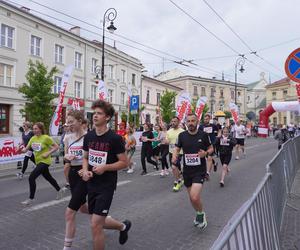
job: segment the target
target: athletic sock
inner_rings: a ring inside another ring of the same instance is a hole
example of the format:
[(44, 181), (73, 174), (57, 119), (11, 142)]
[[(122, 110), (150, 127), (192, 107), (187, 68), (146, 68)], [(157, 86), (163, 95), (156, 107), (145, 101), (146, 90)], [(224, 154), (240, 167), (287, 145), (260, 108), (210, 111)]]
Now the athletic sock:
[(64, 245), (64, 246), (63, 250), (71, 250), (71, 246), (72, 246), (73, 239), (67, 238), (65, 238)]

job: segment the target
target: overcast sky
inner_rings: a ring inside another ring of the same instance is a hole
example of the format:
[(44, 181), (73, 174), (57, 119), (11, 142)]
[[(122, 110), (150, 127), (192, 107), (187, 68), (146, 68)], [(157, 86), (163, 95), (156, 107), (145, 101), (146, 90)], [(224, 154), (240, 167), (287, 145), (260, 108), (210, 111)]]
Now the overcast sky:
[[(108, 37), (115, 39), (117, 48), (139, 59), (145, 67), (149, 76), (158, 75), (161, 71), (177, 68), (187, 74), (206, 77), (221, 77), (223, 71), (227, 80), (234, 81), (234, 67), (238, 53), (243, 54), (249, 59), (244, 63), (245, 72), (238, 75), (238, 81), (242, 83), (249, 83), (259, 80), (260, 73), (264, 71), (267, 79), (273, 82), (286, 76), (284, 70), (284, 63), (289, 53), (300, 46), (299, 14), (300, 0), (185, 0), (74, 0), (70, 1), (54, 0), (34, 0), (40, 3), (102, 28), (101, 22), (104, 12), (109, 8), (114, 7), (118, 13), (115, 23), (117, 29), (116, 34), (124, 36), (129, 39), (156, 49), (152, 50), (122, 38), (106, 33)], [(14, 0), (12, 1), (32, 9), (32, 14), (36, 10), (100, 34), (98, 35), (87, 32), (82, 32), (83, 36), (93, 39), (101, 40), (102, 31), (81, 22), (57, 13), (28, 0)], [(243, 40), (247, 45), (243, 44), (208, 6), (205, 1), (212, 7)], [(183, 60), (192, 60), (198, 66), (186, 63), (189, 67), (182, 66), (173, 62)], [(50, 18), (49, 20), (65, 28), (69, 28), (72, 26)], [(194, 18), (193, 20), (176, 7), (174, 3)], [(120, 43), (121, 42), (133, 46), (151, 53), (147, 53)], [(220, 41), (202, 27), (202, 25), (224, 42)], [(282, 43), (286, 43), (269, 49), (268, 47)], [(113, 41), (106, 39), (107, 43), (112, 45)], [(257, 56), (249, 53), (257, 51)]]

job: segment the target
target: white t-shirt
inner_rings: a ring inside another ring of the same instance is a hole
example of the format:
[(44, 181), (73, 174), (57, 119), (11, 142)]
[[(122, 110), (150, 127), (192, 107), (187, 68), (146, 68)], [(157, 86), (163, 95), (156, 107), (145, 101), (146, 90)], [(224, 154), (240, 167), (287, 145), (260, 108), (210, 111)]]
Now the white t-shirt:
[(245, 137), (246, 129), (244, 125), (234, 125), (234, 132), (235, 138), (240, 139), (244, 139)]
[(75, 133), (70, 133), (72, 134), (67, 134), (64, 139), (64, 144), (67, 145), (68, 145), (68, 154), (70, 154), (75, 155), (75, 159), (71, 161), (71, 166), (81, 166), (83, 161), (83, 141), (84, 137), (83, 137), (78, 141), (74, 143), (72, 143), (78, 139)]

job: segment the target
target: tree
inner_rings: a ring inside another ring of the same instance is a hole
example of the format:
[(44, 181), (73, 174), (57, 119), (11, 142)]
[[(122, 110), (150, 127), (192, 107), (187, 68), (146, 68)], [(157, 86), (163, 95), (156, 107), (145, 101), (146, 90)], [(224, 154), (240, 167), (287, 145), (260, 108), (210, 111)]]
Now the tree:
[(225, 119), (230, 119), (232, 116), (231, 112), (229, 111), (224, 111), (225, 115)]
[(53, 84), (54, 84), (53, 75), (58, 72), (57, 68), (53, 67), (48, 73), (48, 69), (43, 63), (36, 61), (35, 63), (29, 60), (28, 64), (29, 68), (26, 77), (27, 83), (23, 83), (23, 85), (19, 87), (18, 91), (23, 94), (26, 101), (24, 108), (20, 110), (22, 116), (31, 122), (42, 122), (45, 124), (45, 128), (49, 128), (50, 121), (53, 114), (53, 101), (59, 94), (52, 94)]
[(175, 108), (175, 98), (177, 94), (173, 91), (169, 91), (166, 89), (160, 99), (160, 108), (162, 119), (164, 122), (169, 123), (171, 120), (173, 116), (175, 116), (176, 113)]
[(208, 112), (209, 108), (210, 107), (206, 104), (205, 104), (202, 114), (201, 119), (201, 123), (204, 123), (204, 117), (207, 112)]

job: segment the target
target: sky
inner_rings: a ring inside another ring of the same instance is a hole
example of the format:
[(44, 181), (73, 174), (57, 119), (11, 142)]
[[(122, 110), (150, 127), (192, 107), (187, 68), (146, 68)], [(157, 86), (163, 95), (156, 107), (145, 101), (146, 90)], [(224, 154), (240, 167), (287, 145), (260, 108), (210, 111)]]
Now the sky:
[[(237, 77), (239, 83), (250, 83), (260, 80), (260, 72), (265, 72), (265, 77), (267, 81), (273, 82), (285, 77), (284, 64), (287, 57), (294, 50), (300, 47), (299, 13), (300, 5), (300, 0), (161, 0), (64, 0), (13, 0), (7, 2), (21, 6), (25, 6), (31, 9), (31, 13), (39, 16), (67, 29), (76, 25), (86, 29), (81, 31), (81, 35), (92, 40), (101, 40), (103, 15), (108, 8), (114, 8), (118, 11), (114, 24), (117, 28), (114, 36), (106, 32), (106, 43), (111, 45), (115, 44), (117, 48), (139, 59), (144, 66), (144, 73), (151, 77), (168, 70), (179, 69), (185, 74), (197, 76), (221, 79), (223, 71), (225, 80), (234, 81), (235, 66), (238, 61), (239, 55), (244, 55), (246, 59), (243, 66), (245, 70), (242, 74), (238, 71)], [(174, 62), (182, 62), (191, 60), (193, 64), (185, 62), (186, 66)], [(55, 12), (54, 10), (67, 14), (71, 17)]]

